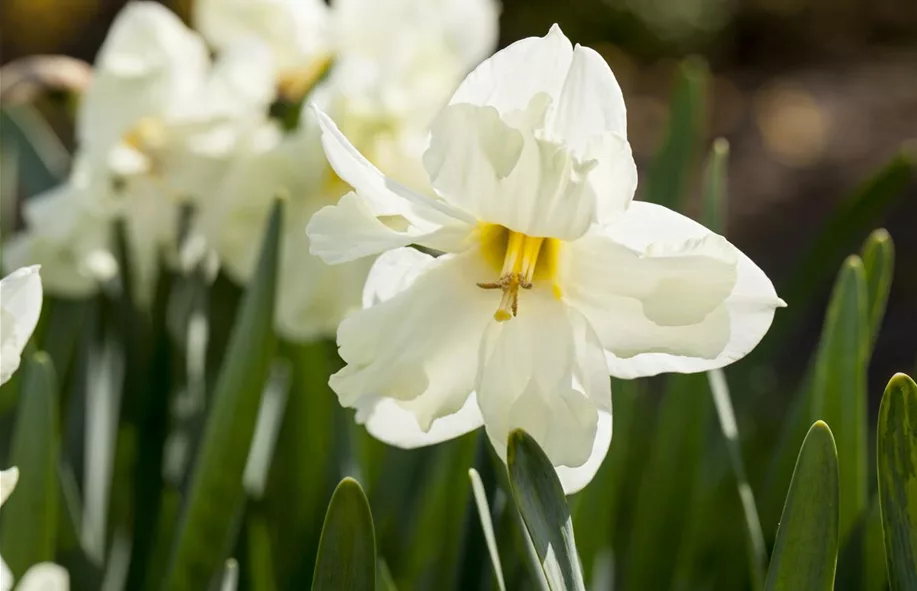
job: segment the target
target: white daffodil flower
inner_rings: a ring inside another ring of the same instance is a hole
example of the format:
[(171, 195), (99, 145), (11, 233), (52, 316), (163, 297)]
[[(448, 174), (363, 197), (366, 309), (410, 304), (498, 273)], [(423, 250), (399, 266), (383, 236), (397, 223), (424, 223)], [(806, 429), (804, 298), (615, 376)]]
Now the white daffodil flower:
[(353, 147), (326, 114), (316, 111), (327, 156), (338, 175), (355, 190), (316, 214), (307, 227), (313, 253), (332, 265), (380, 254), (366, 281), (363, 310), (345, 319), (338, 330), (339, 353), (347, 365), (329, 380), (344, 406), (357, 408), (357, 417), (376, 438), (404, 448), (427, 445), (458, 436), (483, 425), (497, 453), (505, 458), (506, 438), (513, 428), (523, 428), (537, 440), (552, 461), (568, 494), (588, 484), (604, 458), (611, 438), (610, 375), (628, 378), (671, 372), (696, 372), (721, 367), (741, 358), (755, 347), (771, 324), (775, 308), (783, 305), (766, 275), (728, 241), (678, 213), (650, 203), (632, 201), (638, 177), (626, 135), (625, 107), (621, 91), (607, 64), (593, 49), (574, 47), (556, 25), (544, 38), (528, 38), (513, 44), (481, 64), (463, 82), (433, 124), (423, 161), (438, 199), (417, 194), (382, 174)]
[[(63, 567), (53, 563), (46, 562), (33, 565), (24, 574), (15, 588), (19, 591), (67, 591), (69, 587), (69, 575)], [(3, 505), (15, 488), (19, 478), (19, 470), (15, 466), (8, 469), (0, 471), (0, 508)], [(0, 557), (0, 591), (10, 591), (13, 587), (13, 575), (4, 561)]]
[(267, 108), (272, 100), (274, 75), (268, 52), (259, 45), (239, 45), (212, 64), (204, 41), (169, 10), (155, 2), (131, 2), (117, 16), (95, 62), (92, 82), (82, 97), (77, 115), (77, 152), (68, 182), (25, 205), (26, 233), (15, 237), (7, 257), (20, 263), (44, 263), (48, 289), (67, 297), (91, 294), (118, 268), (113, 264), (111, 223), (123, 219), (138, 300), (147, 302), (152, 295), (160, 261), (176, 259), (180, 210), (197, 195), (211, 191), (232, 158), (266, 124)]
[(19, 269), (0, 280), (0, 384), (5, 383), (19, 367), (23, 350), (36, 327), (42, 306), (42, 287), (38, 265)]

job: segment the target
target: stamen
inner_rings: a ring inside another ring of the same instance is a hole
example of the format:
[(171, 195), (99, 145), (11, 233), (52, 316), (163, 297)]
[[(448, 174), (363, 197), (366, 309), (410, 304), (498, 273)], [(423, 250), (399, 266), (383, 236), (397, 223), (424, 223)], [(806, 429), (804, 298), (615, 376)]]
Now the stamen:
[(501, 275), (497, 281), (476, 283), (481, 289), (501, 289), (503, 293), (498, 309), (494, 316), (496, 320), (501, 322), (509, 320), (518, 314), (518, 297), (519, 289), (531, 289), (536, 266), (544, 238), (530, 237), (520, 233), (511, 231), (508, 235)]

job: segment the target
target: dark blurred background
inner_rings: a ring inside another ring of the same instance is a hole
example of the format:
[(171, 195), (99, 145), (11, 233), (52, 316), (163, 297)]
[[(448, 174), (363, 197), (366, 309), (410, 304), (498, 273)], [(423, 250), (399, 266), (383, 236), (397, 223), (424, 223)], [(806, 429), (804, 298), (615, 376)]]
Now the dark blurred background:
[[(709, 94), (709, 141), (721, 135), (730, 141), (728, 237), (762, 266), (780, 288), (825, 221), (860, 185), (903, 148), (917, 153), (917, 0), (505, 0), (501, 24), (501, 46), (525, 36), (541, 35), (556, 21), (573, 41), (594, 47), (607, 58), (623, 88), (629, 111), (629, 137), (639, 164), (645, 165), (658, 146), (668, 117), (668, 99), (675, 69), (681, 57), (695, 53), (707, 59), (714, 79)], [(2, 31), (0, 62), (35, 54), (65, 54), (91, 61), (123, 0), (0, 0)], [(880, 222), (890, 231), (897, 250), (896, 273), (887, 314), (870, 373), (873, 415), (883, 386), (893, 371), (913, 371), (917, 349), (917, 238), (917, 182), (912, 174), (903, 195)], [(796, 337), (782, 354), (781, 382), (795, 383), (818, 337), (831, 284), (832, 270), (814, 302), (785, 329)], [(187, 19), (192, 0), (175, 0), (165, 3)], [(65, 142), (70, 141), (70, 128), (49, 115)]]

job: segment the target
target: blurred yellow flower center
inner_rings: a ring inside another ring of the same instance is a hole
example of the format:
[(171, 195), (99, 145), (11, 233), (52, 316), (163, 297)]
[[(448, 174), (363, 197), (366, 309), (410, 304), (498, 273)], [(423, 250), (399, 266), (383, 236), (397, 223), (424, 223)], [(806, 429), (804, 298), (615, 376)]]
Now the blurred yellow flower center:
[(124, 142), (139, 152), (148, 155), (152, 152), (162, 147), (166, 141), (166, 131), (164, 126), (161, 121), (153, 117), (142, 117), (123, 137)]
[(289, 68), (280, 72), (277, 83), (278, 91), (282, 98), (291, 102), (297, 102), (307, 95), (323, 77), (330, 67), (332, 62), (332, 54), (325, 54), (316, 58), (304, 66), (296, 68)]
[[(500, 289), (503, 293), (499, 306), (494, 315), (495, 320), (502, 322), (509, 320), (518, 314), (519, 289), (531, 289), (536, 281), (553, 281), (556, 274), (560, 241), (555, 239), (529, 236), (498, 225), (486, 224), (481, 229), (481, 253), (494, 269), (500, 271), (497, 281), (476, 283), (483, 289)], [(560, 295), (555, 285), (552, 285), (556, 297)]]

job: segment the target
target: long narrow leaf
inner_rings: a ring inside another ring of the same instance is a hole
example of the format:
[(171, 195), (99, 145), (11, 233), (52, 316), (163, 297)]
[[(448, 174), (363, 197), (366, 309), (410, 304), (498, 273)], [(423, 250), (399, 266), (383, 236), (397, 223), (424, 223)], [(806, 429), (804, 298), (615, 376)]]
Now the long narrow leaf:
[(58, 469), (59, 435), (56, 376), (50, 358), (44, 353), (40, 352), (33, 355), (22, 369), (25, 373), (13, 437), (10, 464), (19, 468), (19, 484), (2, 509), (2, 532), (0, 536), (0, 553), (17, 579), (33, 564), (54, 559), (58, 529), (59, 491)]
[(214, 392), (212, 405), (195, 465), (186, 507), (178, 528), (169, 571), (164, 588), (179, 591), (204, 589), (219, 571), (224, 558), (222, 553), (230, 544), (235, 519), (244, 499), (242, 478), (253, 434), (261, 396), (268, 374), (274, 348), (273, 319), (283, 208), (283, 202), (278, 199), (269, 220), (258, 265), (243, 299)]
[(840, 513), (840, 540), (844, 543), (867, 506), (867, 401), (866, 372), (868, 360), (867, 348), (870, 337), (867, 310), (866, 279), (862, 263), (858, 257), (850, 257), (841, 269), (829, 307), (817, 354), (812, 389), (812, 420), (823, 420), (831, 425), (837, 444), (840, 473), (841, 500)]
[(577, 556), (572, 521), (560, 481), (552, 464), (533, 438), (521, 430), (514, 430), (508, 438), (507, 462), (512, 493), (552, 591), (584, 591), (585, 587)]
[(877, 442), (879, 491), (884, 531), (889, 582), (892, 591), (909, 591), (917, 588), (917, 384), (905, 374), (896, 374), (886, 388), (880, 405)]
[(816, 422), (809, 431), (801, 448), (787, 497), (767, 578), (766, 591), (829, 591), (833, 590), (838, 550), (839, 504), (838, 460), (832, 432), (824, 422)]
[(480, 518), (481, 525), (499, 591), (505, 591), (506, 588), (498, 549), (485, 488), (478, 472), (472, 468), (469, 473), (475, 504)]
[(372, 517), (368, 501), (359, 483), (351, 478), (344, 478), (335, 490), (327, 511), (316, 561), (312, 586), (312, 591), (365, 591), (375, 589), (376, 566), (375, 537)]
[(894, 271), (894, 246), (890, 236), (886, 230), (878, 229), (871, 233), (865, 242), (861, 250), (867, 284), (868, 314), (870, 329), (870, 338), (869, 349), (872, 350), (883, 319), (890, 290)]

